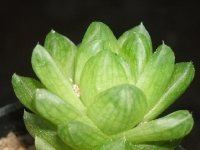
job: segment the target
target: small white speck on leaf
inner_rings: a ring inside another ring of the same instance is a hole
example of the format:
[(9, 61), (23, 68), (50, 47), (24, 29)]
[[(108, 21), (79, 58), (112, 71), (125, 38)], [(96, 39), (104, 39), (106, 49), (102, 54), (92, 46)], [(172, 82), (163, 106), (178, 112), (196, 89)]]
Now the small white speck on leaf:
[(75, 92), (78, 98), (79, 97), (81, 96), (80, 90), (77, 84), (74, 84), (72, 87)]

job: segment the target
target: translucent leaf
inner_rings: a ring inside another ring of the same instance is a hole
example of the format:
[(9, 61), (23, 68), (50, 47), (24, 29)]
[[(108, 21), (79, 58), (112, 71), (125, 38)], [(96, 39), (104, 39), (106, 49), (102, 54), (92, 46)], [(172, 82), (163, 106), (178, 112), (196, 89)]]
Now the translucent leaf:
[(132, 149), (135, 150), (174, 150), (180, 143), (182, 139), (176, 139), (174, 140), (163, 141), (159, 141), (147, 142), (138, 144), (132, 145)]
[(34, 49), (32, 56), (32, 65), (35, 72), (38, 77), (48, 90), (52, 92), (68, 102), (78, 109), (84, 111), (85, 107), (84, 106), (81, 102), (72, 88), (71, 81), (61, 72), (56, 63), (46, 49), (39, 45), (37, 45)]
[(124, 61), (121, 57), (108, 50), (104, 50), (99, 53), (95, 56), (90, 59), (86, 64), (82, 73), (81, 78), (80, 86), (83, 103), (87, 106), (93, 99), (97, 94), (113, 86), (120, 84), (129, 83), (133, 83), (131, 76), (130, 69), (129, 67)]
[(158, 47), (158, 48), (150, 58), (144, 69), (137, 82), (136, 85), (138, 87), (144, 92), (147, 97), (148, 103), (148, 111), (152, 109), (157, 102), (158, 104), (159, 99), (163, 93), (164, 93), (171, 76), (174, 69), (174, 58), (175, 60), (174, 54), (170, 47), (169, 47), (164, 44)]
[(100, 93), (91, 104), (87, 108), (87, 114), (91, 120), (95, 123), (100, 130), (106, 134), (115, 134), (132, 128), (141, 121), (146, 112), (147, 104), (147, 100), (145, 94), (139, 89), (133, 85), (127, 84), (121, 84), (108, 89)]
[(192, 63), (190, 62), (182, 62), (184, 63), (179, 63), (175, 65), (175, 67), (174, 71), (166, 88), (164, 93), (156, 104), (145, 116), (143, 120), (151, 120), (155, 118), (160, 114), (176, 100), (186, 89), (190, 84), (194, 77), (194, 67)]
[(110, 138), (102, 133), (101, 131), (96, 128), (92, 127), (77, 121), (73, 121), (71, 122), (67, 122), (62, 124), (58, 126), (58, 134), (63, 141), (70, 146), (75, 149), (80, 150), (89, 150), (104, 143), (104, 142), (109, 140)]
[(75, 65), (75, 83), (79, 85), (80, 81), (81, 74), (84, 67), (87, 61), (93, 56), (94, 56), (101, 51), (105, 49), (111, 50), (112, 51), (116, 53), (119, 51), (119, 48), (117, 40), (108, 26), (100, 22), (93, 22), (88, 28), (78, 50), (78, 52), (76, 56)]
[(38, 81), (34, 79), (26, 77), (23, 77), (16, 74), (13, 74), (12, 79), (12, 85), (15, 93), (17, 97), (24, 106), (30, 110), (34, 112), (36, 112), (33, 106), (32, 105), (33, 98), (33, 94), (35, 90), (35, 89), (40, 88), (44, 88), (44, 86)]
[(151, 49), (150, 51), (152, 51), (152, 44), (150, 36), (148, 32), (145, 28), (143, 24), (141, 22), (141, 24), (123, 33), (123, 35), (119, 37), (118, 41), (120, 48), (121, 48), (126, 40), (133, 37), (135, 33), (138, 34), (138, 33), (141, 34), (146, 37), (147, 41), (148, 41), (148, 45), (149, 45)]
[(72, 81), (74, 80), (74, 63), (75, 55), (77, 51), (77, 46), (66, 37), (52, 30), (47, 35), (45, 40), (45, 44), (44, 46), (51, 56), (56, 63), (57, 66), (66, 78), (67, 78), (73, 83)]
[(136, 81), (142, 72), (152, 53), (152, 48), (150, 44), (150, 41), (148, 41), (147, 36), (146, 38), (143, 34), (134, 32), (131, 37), (130, 37), (125, 41), (124, 42), (120, 50), (119, 55), (123, 57), (128, 63), (131, 69), (135, 76), (136, 79)]
[[(109, 141), (110, 142), (105, 143), (102, 145), (98, 147), (93, 149), (94, 150), (133, 150), (132, 144), (124, 137), (117, 139)], [(133, 149), (136, 150), (138, 149)]]
[(44, 89), (37, 89), (34, 95), (34, 105), (37, 110), (38, 113), (45, 118), (51, 122), (57, 125), (67, 121), (76, 120), (92, 125), (93, 124), (85, 115), (70, 104), (65, 101), (52, 93)]
[(114, 138), (124, 136), (131, 142), (136, 144), (139, 143), (147, 141), (157, 141), (164, 140), (162, 141), (169, 140), (178, 139), (182, 138), (190, 132), (193, 126), (194, 122), (191, 114), (186, 110), (180, 110), (175, 112), (174, 112), (164, 117), (138, 125), (138, 126), (130, 130), (123, 133), (117, 135), (117, 134), (113, 136)]
[(36, 150), (57, 150), (51, 146), (48, 142), (41, 138), (37, 136), (35, 138), (35, 144)]
[(25, 111), (24, 114), (24, 120), (26, 128), (31, 135), (31, 136), (35, 138), (36, 136), (44, 140), (49, 143), (57, 150), (64, 150), (62, 149), (68, 150), (72, 150), (72, 148), (71, 148), (67, 145), (58, 137), (57, 133), (56, 129), (57, 130), (56, 126), (50, 122), (46, 121), (45, 119), (40, 117), (40, 116), (30, 113), (29, 113)]

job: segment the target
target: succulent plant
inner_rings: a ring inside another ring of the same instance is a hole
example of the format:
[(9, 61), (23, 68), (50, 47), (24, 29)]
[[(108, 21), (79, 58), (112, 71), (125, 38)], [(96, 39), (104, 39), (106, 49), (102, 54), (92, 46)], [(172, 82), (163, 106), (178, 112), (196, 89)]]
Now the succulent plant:
[(175, 57), (172, 49), (163, 43), (153, 53), (151, 39), (147, 31), (142, 23), (139, 25), (127, 31), (117, 39), (113, 34), (109, 27), (100, 22), (93, 22), (88, 28), (81, 43), (77, 46), (66, 37), (52, 30), (46, 37), (44, 46), (37, 44), (33, 51), (31, 60), (33, 69), (40, 81), (30, 78), (21, 76), (14, 74), (12, 78), (12, 84), (16, 95), (21, 102), (29, 111), (24, 111), (24, 120), (26, 127), (29, 132), (35, 139), (35, 143), (37, 150), (47, 149), (66, 150), (76, 149), (79, 150), (163, 150), (169, 150), (173, 149), (179, 145), (184, 136), (190, 132), (193, 126), (193, 119), (191, 114), (186, 110), (179, 110), (163, 117), (157, 117), (169, 106), (184, 92), (191, 82), (194, 76), (194, 68), (192, 62), (175, 63)]

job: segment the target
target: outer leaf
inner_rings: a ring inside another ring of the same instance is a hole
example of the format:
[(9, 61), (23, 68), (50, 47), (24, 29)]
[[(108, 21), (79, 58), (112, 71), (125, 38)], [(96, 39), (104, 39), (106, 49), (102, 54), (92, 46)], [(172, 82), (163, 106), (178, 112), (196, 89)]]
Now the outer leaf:
[[(118, 41), (120, 48), (121, 48), (126, 40), (133, 37), (135, 33), (138, 34), (138, 33), (141, 34), (145, 36), (149, 44), (147, 45), (151, 45), (150, 46), (152, 50), (152, 44), (150, 36), (148, 32), (145, 28), (142, 22), (141, 24), (129, 30), (124, 33), (123, 34), (123, 35), (119, 37)], [(151, 49), (150, 51), (152, 51)]]
[(45, 42), (45, 48), (49, 53), (53, 59), (56, 63), (57, 66), (66, 78), (67, 77), (73, 84), (74, 72), (74, 60), (77, 49), (76, 45), (72, 42), (66, 37), (52, 30), (51, 30), (46, 37)]
[(194, 78), (194, 67), (192, 63), (190, 62), (185, 62), (183, 63), (179, 63), (175, 65), (175, 68), (173, 73), (168, 84), (167, 88), (166, 88), (164, 93), (158, 102), (151, 110), (148, 114), (146, 114), (143, 120), (151, 120), (155, 118), (160, 114), (176, 100), (186, 89)]
[(117, 135), (112, 136), (114, 137), (114, 138), (123, 136), (124, 135), (130, 142), (135, 143), (139, 143), (147, 141), (155, 141), (166, 140), (179, 139), (183, 137), (188, 134), (191, 130), (194, 124), (193, 119), (190, 113), (186, 110), (181, 110), (174, 112), (166, 116), (149, 122), (142, 124), (137, 127), (133, 128), (133, 129)]
[(134, 32), (130, 38), (126, 39), (123, 44), (121, 48), (119, 53), (128, 63), (131, 68), (132, 71), (135, 75), (136, 81), (142, 72), (152, 53), (152, 48), (150, 42), (147, 37), (146, 38), (143, 34)]
[(159, 99), (163, 93), (164, 93), (168, 83), (173, 71), (174, 67), (174, 54), (172, 50), (167, 46), (163, 44), (159, 47), (149, 60), (137, 82), (136, 85), (138, 87), (144, 92), (147, 97), (148, 103), (148, 111), (152, 109), (155, 104), (159, 101)]
[(75, 120), (79, 120), (80, 121), (88, 124), (93, 125), (92, 121), (85, 116), (85, 115), (70, 104), (65, 101), (52, 93), (44, 89), (37, 89), (34, 96), (34, 104), (39, 114), (51, 122), (57, 125), (67, 121)]
[(34, 112), (36, 112), (35, 108), (32, 106), (33, 96), (33, 91), (34, 93), (35, 89), (40, 88), (44, 88), (44, 86), (38, 81), (34, 79), (20, 76), (16, 74), (13, 74), (12, 79), (12, 85), (14, 89), (14, 91), (17, 97), (24, 106)]
[(83, 101), (86, 106), (92, 101), (97, 94), (109, 88), (119, 84), (132, 83), (131, 78), (130, 69), (128, 65), (126, 64), (122, 58), (112, 52), (108, 50), (104, 50), (93, 57), (87, 62), (82, 73), (81, 78), (80, 87)]
[(136, 86), (128, 84), (121, 84), (108, 89), (100, 93), (97, 97), (93, 102), (92, 104), (87, 107), (87, 114), (97, 126), (100, 130), (106, 134), (115, 134), (132, 128), (141, 121), (146, 112), (147, 104), (147, 100), (145, 94), (139, 89)]
[(84, 106), (78, 98), (74, 91), (73, 91), (71, 83), (69, 79), (65, 76), (63, 74), (58, 67), (56, 63), (52, 58), (50, 55), (42, 46), (38, 45), (34, 48), (34, 50), (32, 56), (32, 65), (35, 72), (38, 77), (47, 88), (50, 91), (54, 93), (71, 104), (78, 109), (83, 111), (85, 108)]
[(84, 67), (86, 63), (91, 57), (96, 55), (96, 54), (104, 49), (107, 49), (117, 53), (119, 49), (117, 40), (108, 26), (100, 22), (93, 22), (88, 28), (85, 34), (81, 44), (78, 50), (78, 52), (76, 56), (75, 67), (76, 71), (75, 78), (75, 83), (79, 85), (80, 81), (81, 74)]
[(58, 134), (62, 140), (73, 148), (79, 150), (89, 150), (95, 147), (104, 143), (104, 142), (109, 140), (110, 138), (102, 133), (101, 131), (97, 129), (77, 121), (73, 121), (71, 122), (67, 122), (62, 124), (58, 126)]
[(35, 146), (37, 150), (57, 150), (51, 146), (48, 142), (37, 136), (35, 138)]
[(63, 142), (62, 141), (58, 136), (57, 134), (56, 127), (55, 125), (49, 122), (37, 115), (30, 113), (29, 113), (25, 111), (24, 114), (24, 121), (27, 129), (30, 134), (35, 138), (36, 136), (44, 140), (49, 143), (51, 143), (51, 146), (55, 148), (57, 150), (64, 150), (62, 149), (68, 150), (72, 150), (72, 148), (71, 148)]
[[(124, 137), (118, 139), (112, 140), (98, 147), (93, 149), (94, 150), (133, 150), (132, 144)], [(138, 149), (133, 149), (136, 150)]]
[(132, 145), (132, 149), (135, 150), (174, 150), (180, 143), (182, 139), (176, 139), (174, 140), (164, 141), (148, 142), (138, 144), (134, 145)]

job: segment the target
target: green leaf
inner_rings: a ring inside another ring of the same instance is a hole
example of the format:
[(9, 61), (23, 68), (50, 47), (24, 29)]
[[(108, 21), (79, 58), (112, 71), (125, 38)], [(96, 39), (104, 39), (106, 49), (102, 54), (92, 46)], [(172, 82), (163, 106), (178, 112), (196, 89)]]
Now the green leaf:
[(48, 142), (41, 138), (37, 136), (35, 138), (35, 146), (37, 150), (57, 150), (51, 146)]
[(147, 100), (145, 94), (139, 89), (136, 86), (128, 84), (121, 84), (108, 89), (100, 93), (91, 104), (87, 108), (87, 114), (89, 117), (96, 125), (101, 131), (108, 135), (110, 134), (114, 134), (131, 129), (132, 128), (141, 121), (146, 112), (147, 104)]
[(85, 115), (70, 104), (68, 103), (64, 100), (50, 92), (44, 89), (38, 89), (35, 91), (34, 98), (34, 105), (40, 115), (48, 120), (53, 123), (57, 125), (67, 121), (76, 120), (92, 125), (93, 125), (92, 121), (85, 116)]
[(101, 22), (95, 22), (91, 23), (86, 32), (83, 38), (81, 45), (84, 44), (88, 43), (92, 41), (99, 40), (117, 41), (116, 38), (113, 33), (108, 26)]
[(158, 48), (150, 58), (144, 69), (137, 82), (136, 85), (138, 87), (144, 92), (147, 97), (148, 103), (148, 107), (147, 111), (151, 110), (154, 106), (157, 102), (158, 104), (159, 99), (163, 93), (164, 93), (170, 78), (174, 69), (174, 54), (170, 47), (169, 47), (164, 44), (158, 47)]
[(32, 105), (33, 97), (33, 91), (34, 93), (35, 89), (40, 88), (44, 88), (44, 86), (38, 81), (34, 79), (26, 77), (23, 77), (16, 74), (13, 74), (12, 79), (12, 85), (15, 93), (17, 97), (24, 106), (30, 110), (34, 112), (36, 112), (36, 111)]
[[(98, 147), (93, 149), (94, 150), (133, 150), (132, 145), (125, 137), (124, 137), (117, 139), (109, 141), (110, 142), (105, 143), (102, 145)], [(135, 148), (134, 150), (136, 150)]]
[(57, 95), (71, 104), (78, 109), (84, 111), (85, 107), (84, 106), (77, 96), (73, 89), (72, 88), (71, 81), (61, 72), (56, 63), (46, 49), (39, 45), (38, 45), (34, 48), (32, 56), (32, 65), (35, 72), (38, 77), (48, 90)]
[(99, 130), (98, 129), (87, 125), (77, 121), (70, 121), (72, 122), (67, 122), (62, 124), (58, 126), (58, 134), (63, 141), (70, 146), (75, 149), (82, 150), (89, 150), (104, 143), (104, 142), (109, 140), (110, 138), (104, 134)]
[(57, 134), (57, 127), (53, 124), (50, 122), (49, 122), (43, 118), (40, 117), (40, 116), (24, 111), (24, 120), (26, 128), (31, 135), (31, 136), (35, 138), (36, 136), (42, 139), (51, 144), (51, 146), (55, 148), (57, 150), (64, 150), (62, 149), (68, 150), (72, 150), (72, 148), (71, 148), (63, 142), (62, 141)]
[(66, 78), (67, 77), (73, 84), (74, 76), (74, 61), (77, 50), (76, 44), (75, 46), (73, 42), (72, 42), (66, 37), (52, 30), (47, 34), (45, 41), (45, 45), (44, 46), (51, 56), (56, 63), (57, 66)]
[(160, 114), (176, 100), (186, 89), (194, 78), (194, 67), (192, 63), (190, 62), (185, 62), (181, 63), (175, 64), (175, 68), (173, 73), (168, 84), (167, 88), (166, 88), (164, 93), (156, 104), (145, 116), (143, 120), (145, 121), (154, 119), (155, 118)]
[(118, 41), (120, 48), (123, 46), (124, 42), (128, 40), (129, 38), (133, 38), (135, 35), (133, 34), (139, 34), (137, 33), (141, 34), (146, 37), (148, 44), (149, 45), (151, 49), (150, 51), (152, 51), (152, 45), (151, 38), (148, 32), (145, 28), (142, 22), (141, 24), (123, 33), (123, 35), (119, 37)]
[(147, 141), (154, 141), (179, 139), (183, 137), (188, 134), (191, 130), (193, 126), (194, 122), (191, 114), (186, 110), (180, 110), (175, 112), (174, 112), (164, 117), (138, 125), (138, 126), (128, 131), (119, 134), (113, 135), (114, 138), (118, 138), (122, 136), (124, 136), (131, 142), (136, 144), (139, 143)]
[(150, 57), (152, 54), (152, 48), (150, 44), (150, 41), (148, 41), (147, 37), (140, 33), (133, 32), (131, 37), (125, 40), (120, 50), (119, 55), (123, 57), (128, 63), (132, 71), (135, 76), (136, 80), (138, 79)]
[(132, 78), (129, 67), (121, 57), (108, 50), (104, 50), (99, 53), (88, 61), (85, 66), (82, 73), (81, 78), (80, 86), (82, 98), (83, 103), (87, 106), (94, 98), (97, 94), (109, 88), (119, 84), (132, 83), (133, 83)]
[(174, 150), (180, 143), (182, 139), (174, 139), (176, 140), (161, 141), (159, 141), (147, 142), (134, 145), (132, 145), (132, 149), (135, 150)]
[(118, 54), (119, 48), (117, 40), (108, 26), (100, 22), (93, 22), (88, 28), (78, 50), (76, 57), (75, 64), (75, 83), (79, 85), (80, 81), (80, 76), (81, 78), (82, 71), (86, 63), (90, 58), (94, 56), (101, 51), (105, 49), (111, 50), (112, 51)]

